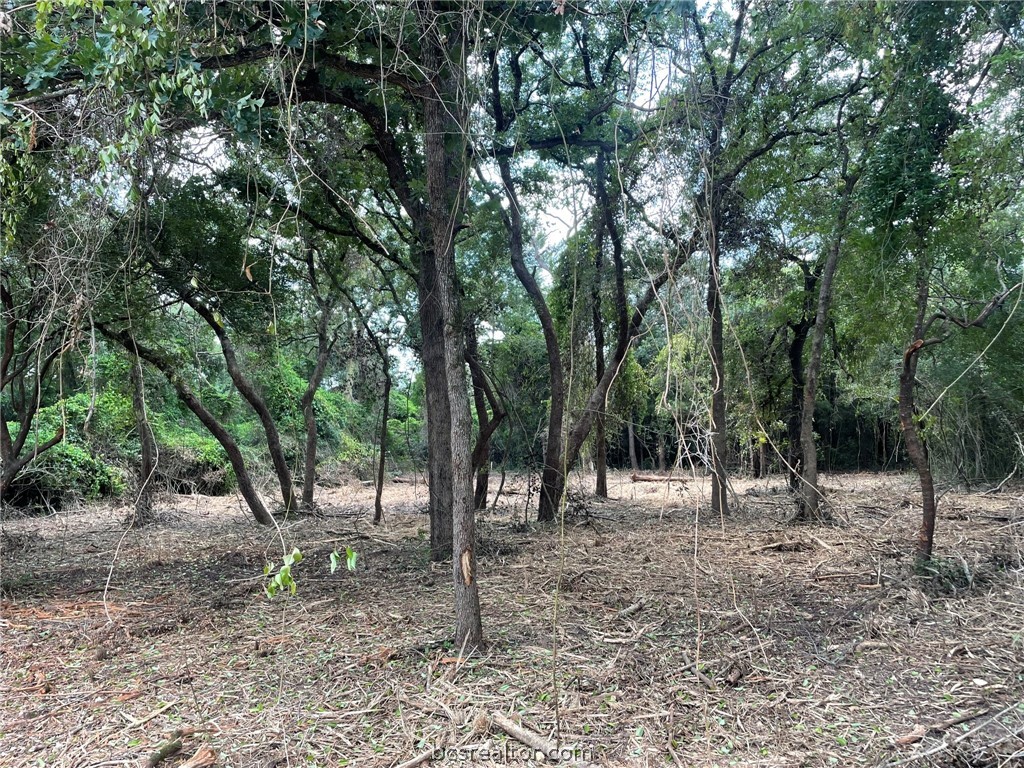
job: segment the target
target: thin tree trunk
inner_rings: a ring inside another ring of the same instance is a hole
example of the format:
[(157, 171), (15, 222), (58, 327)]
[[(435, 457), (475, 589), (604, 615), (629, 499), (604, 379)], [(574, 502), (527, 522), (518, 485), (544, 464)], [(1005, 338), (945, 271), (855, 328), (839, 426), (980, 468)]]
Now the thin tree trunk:
[(854, 188), (858, 177), (848, 173), (849, 158), (845, 156), (841, 173), (843, 186), (834, 236), (820, 277), (818, 301), (812, 338), (812, 348), (805, 372), (800, 439), (803, 459), (800, 492), (800, 503), (797, 518), (806, 521), (821, 521), (830, 519), (831, 515), (820, 502), (821, 494), (819, 486), (817, 452), (814, 436), (814, 414), (824, 341), (827, 328), (833, 289), (833, 282), (840, 256), (843, 241), (852, 208)]
[(326, 302), (320, 302), (320, 315), (317, 325), (317, 337), (318, 341), (317, 358), (312, 372), (307, 383), (307, 387), (300, 399), (306, 433), (305, 438), (304, 465), (302, 495), (303, 508), (311, 509), (314, 505), (318, 440), (314, 403), (315, 396), (324, 375), (331, 349), (334, 343), (328, 336), (328, 330), (331, 314), (330, 308)]
[(563, 449), (564, 408), (565, 402), (564, 374), (558, 337), (551, 314), (543, 294), (533, 274), (526, 266), (523, 249), (521, 212), (511, 173), (510, 162), (507, 157), (501, 156), (498, 161), (505, 192), (509, 202), (507, 225), (510, 237), (510, 256), (514, 272), (530, 298), (541, 325), (544, 337), (548, 362), (550, 393), (550, 400), (547, 435), (538, 511), (538, 521), (554, 521), (559, 511), (564, 493), (566, 464)]
[(152, 519), (152, 494), (154, 486), (157, 457), (155, 438), (147, 416), (144, 392), (144, 381), (141, 358), (133, 353), (130, 368), (130, 381), (132, 389), (132, 408), (140, 443), (140, 467), (138, 477), (138, 488), (131, 525), (135, 527), (148, 524)]
[(633, 415), (630, 413), (627, 423), (627, 430), (628, 450), (631, 470), (635, 472), (639, 470), (639, 464), (637, 456), (633, 423)]
[(297, 505), (291, 473), (285, 458), (276, 424), (263, 398), (242, 371), (237, 359), (233, 344), (224, 326), (213, 312), (194, 297), (184, 292), (182, 297), (207, 323), (218, 337), (228, 373), (237, 390), (249, 404), (257, 415), (264, 430), (269, 454), (279, 483), (285, 512), (296, 510)]
[(383, 519), (382, 497), (386, 465), (390, 393), (392, 388), (392, 380), (389, 363), (385, 351), (384, 388), (382, 406), (382, 418), (380, 436), (379, 456), (376, 482), (373, 524), (380, 524)]
[(123, 331), (114, 331), (97, 322), (96, 327), (107, 337), (121, 344), (130, 354), (137, 355), (151, 364), (160, 371), (175, 390), (182, 403), (192, 411), (223, 448), (234, 471), (240, 492), (253, 514), (257, 522), (263, 525), (272, 525), (274, 521), (264, 504), (253, 483), (244, 461), (241, 451), (231, 435), (202, 403), (185, 381), (180, 377), (176, 365), (153, 351), (138, 345), (130, 335)]
[(723, 517), (728, 514), (728, 482), (726, 464), (727, 449), (725, 384), (724, 379), (724, 330), (717, 226), (713, 224), (710, 234), (711, 242), (709, 249), (709, 278), (707, 304), (711, 324), (710, 343), (712, 401), (711, 406), (711, 511)]
[(492, 437), (507, 414), (499, 398), (490, 384), (481, 364), (476, 333), (476, 323), (467, 318), (466, 327), (466, 360), (470, 368), (474, 405), (477, 415), (479, 428), (478, 437), (472, 453), (472, 464), (476, 479), (474, 498), (474, 508), (479, 511), (485, 510), (487, 506), (490, 466), (490, 449)]

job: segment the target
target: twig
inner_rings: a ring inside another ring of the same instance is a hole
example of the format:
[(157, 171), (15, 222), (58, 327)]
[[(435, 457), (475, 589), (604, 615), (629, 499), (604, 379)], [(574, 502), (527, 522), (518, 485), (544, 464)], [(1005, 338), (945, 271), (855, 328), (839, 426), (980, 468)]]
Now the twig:
[(135, 719), (124, 713), (121, 714), (128, 720), (131, 727), (138, 727), (153, 719), (177, 704), (177, 701), (171, 701), (141, 719)]
[(700, 682), (706, 686), (710, 691), (716, 691), (717, 687), (714, 682), (714, 681), (701, 671), (695, 662), (691, 662), (687, 653), (684, 651), (682, 655), (684, 663), (684, 669), (691, 669)]
[(394, 768), (414, 768), (427, 761), (434, 755), (436, 749), (429, 749), (398, 765)]

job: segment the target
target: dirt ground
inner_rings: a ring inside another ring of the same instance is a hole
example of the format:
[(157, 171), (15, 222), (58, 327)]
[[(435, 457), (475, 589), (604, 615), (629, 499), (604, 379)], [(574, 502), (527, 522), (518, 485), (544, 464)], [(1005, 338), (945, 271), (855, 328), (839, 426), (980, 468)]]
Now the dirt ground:
[[(563, 526), (526, 525), (536, 501), (524, 478), (509, 479), (497, 508), (481, 515), (480, 574), (487, 652), (466, 657), (450, 645), (450, 565), (427, 562), (426, 487), (390, 483), (385, 492), (386, 525), (371, 526), (372, 490), (359, 484), (321, 491), (323, 517), (282, 521), (279, 530), (261, 529), (229, 498), (182, 496), (163, 498), (158, 525), (125, 533), (125, 509), (91, 506), (43, 518), (4, 519), (0, 604), (0, 766), (147, 766), (170, 739), (182, 746), (159, 766), (204, 765), (214, 752), (217, 766), (374, 766), (543, 764), (488, 719), (496, 710), (563, 748), (567, 763), (615, 766), (1024, 766), (1024, 521), (1020, 488), (991, 495), (948, 493), (941, 500), (937, 544), (941, 576), (914, 577), (910, 552), (920, 507), (910, 477), (843, 475), (825, 479), (837, 526), (786, 526), (791, 504), (782, 479), (736, 482), (736, 511), (725, 521), (709, 517), (703, 483), (635, 483), (616, 473), (607, 502), (581, 492), (590, 479), (578, 477)], [(294, 569), (298, 595), (267, 598), (263, 565), (295, 545), (305, 557)], [(330, 552), (350, 546), (358, 552), (357, 570), (330, 572)]]

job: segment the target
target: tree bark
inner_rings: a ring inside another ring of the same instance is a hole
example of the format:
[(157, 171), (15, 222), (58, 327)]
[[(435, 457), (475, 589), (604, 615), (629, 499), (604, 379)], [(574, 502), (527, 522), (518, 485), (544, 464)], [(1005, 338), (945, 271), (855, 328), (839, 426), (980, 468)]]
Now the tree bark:
[[(451, 485), (452, 548), (455, 614), (455, 647), (474, 651), (484, 646), (480, 613), (470, 438), (472, 421), (465, 378), (465, 349), (454, 252), (455, 233), (462, 217), (467, 193), (467, 131), (469, 107), (465, 99), (467, 30), (472, 20), (469, 10), (451, 16), (434, 2), (422, 2), (416, 6), (420, 24), (423, 61), (432, 93), (423, 99), (424, 151), (432, 253), (427, 260), (432, 270), (441, 335), (431, 340), (439, 343), (438, 366), (442, 376), (427, 383), (427, 390), (438, 390), (435, 399), (447, 401), (449, 453), (438, 463), (448, 466)], [(423, 338), (426, 357), (427, 339)]]
[(728, 482), (726, 464), (727, 448), (724, 355), (724, 328), (722, 306), (721, 276), (719, 258), (717, 215), (712, 214), (716, 221), (711, 225), (709, 251), (709, 278), (707, 304), (711, 325), (710, 334), (711, 384), (712, 396), (710, 425), (711, 437), (711, 511), (721, 516), (728, 515)]
[(937, 508), (935, 496), (934, 481), (929, 462), (927, 447), (920, 433), (915, 403), (916, 374), (919, 356), (924, 343), (924, 319), (929, 298), (930, 284), (928, 271), (923, 269), (919, 280), (917, 302), (917, 314), (911, 343), (905, 351), (900, 379), (898, 411), (907, 453), (918, 474), (922, 493), (922, 523), (918, 534), (915, 553), (918, 564), (927, 564), (932, 555)]
[(490, 466), (490, 444), (493, 436), (506, 414), (499, 398), (490, 384), (481, 364), (476, 333), (476, 323), (467, 318), (466, 329), (466, 360), (470, 368), (474, 405), (477, 415), (479, 433), (472, 454), (472, 464), (476, 479), (474, 498), (474, 508), (479, 511), (485, 510), (487, 506)]
[(389, 362), (385, 351), (384, 360), (384, 388), (382, 404), (382, 415), (376, 488), (375, 493), (373, 525), (381, 524), (383, 518), (382, 497), (386, 465), (388, 432), (389, 404), (392, 385)]
[[(596, 233), (595, 242), (594, 271), (591, 300), (595, 356), (595, 381), (600, 382), (605, 374), (605, 339), (601, 297), (605, 224), (603, 215), (599, 215), (595, 225)], [(598, 497), (608, 498), (607, 471), (607, 445), (605, 425), (606, 404), (603, 400), (599, 405), (594, 427), (596, 484), (595, 492)], [(603, 208), (610, 204), (604, 184), (605, 168), (606, 163), (604, 153), (599, 151), (595, 167), (599, 192), (598, 197), (599, 205)]]
[(627, 422), (627, 432), (628, 450), (631, 470), (636, 473), (639, 469), (639, 464), (636, 449), (636, 438), (634, 433), (633, 420), (633, 416), (631, 413)]
[(140, 443), (140, 467), (138, 477), (138, 488), (131, 525), (135, 527), (148, 524), (152, 519), (152, 494), (155, 482), (155, 473), (157, 461), (157, 454), (155, 438), (148, 418), (145, 400), (144, 381), (141, 358), (133, 352), (130, 369), (130, 379), (132, 390), (132, 408)]
[(317, 324), (317, 356), (313, 370), (307, 382), (307, 387), (300, 399), (306, 433), (305, 438), (304, 465), (302, 493), (302, 503), (304, 508), (311, 509), (314, 505), (318, 440), (314, 403), (316, 394), (325, 372), (329, 356), (334, 343), (329, 337), (328, 329), (331, 316), (331, 307), (325, 302), (318, 302), (320, 306), (320, 314)]
[(264, 504), (252, 481), (240, 449), (230, 434), (205, 407), (189, 386), (180, 376), (176, 365), (156, 352), (141, 346), (125, 331), (115, 331), (97, 322), (96, 328), (110, 339), (119, 343), (131, 354), (137, 355), (148, 362), (160, 371), (175, 390), (182, 403), (192, 411), (223, 448), (234, 471), (240, 492), (253, 514), (257, 522), (263, 525), (272, 525), (274, 521)]

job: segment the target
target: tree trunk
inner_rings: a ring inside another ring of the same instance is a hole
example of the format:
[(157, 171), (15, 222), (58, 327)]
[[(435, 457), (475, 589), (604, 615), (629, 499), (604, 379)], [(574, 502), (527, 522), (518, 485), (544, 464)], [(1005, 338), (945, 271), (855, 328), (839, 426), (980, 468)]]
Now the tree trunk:
[(274, 521), (264, 504), (254, 485), (246, 467), (241, 451), (231, 435), (204, 406), (189, 386), (180, 376), (176, 365), (153, 351), (138, 345), (130, 335), (123, 331), (113, 331), (98, 323), (95, 326), (107, 337), (119, 343), (131, 354), (137, 355), (151, 364), (160, 371), (175, 390), (182, 403), (192, 411), (223, 448), (234, 471), (240, 492), (253, 514), (257, 522), (263, 525), (272, 525)]
[[(605, 343), (604, 324), (601, 303), (604, 239), (605, 228), (603, 216), (599, 216), (595, 227), (597, 232), (595, 240), (594, 273), (591, 300), (595, 355), (595, 381), (600, 382), (605, 374)], [(607, 471), (607, 444), (605, 428), (606, 402), (601, 400), (595, 419), (594, 434), (595, 446), (596, 496), (603, 498), (608, 498)], [(605, 162), (604, 152), (598, 153), (595, 171), (600, 187), (604, 186)], [(600, 206), (610, 205), (607, 194), (598, 194)]]
[(717, 226), (713, 224), (710, 235), (711, 243), (709, 249), (709, 278), (707, 304), (711, 324), (710, 351), (712, 374), (711, 383), (712, 395), (710, 428), (711, 432), (711, 511), (723, 517), (728, 514), (728, 482), (726, 464), (727, 446), (726, 423), (726, 407), (724, 373), (724, 330)]
[(317, 325), (317, 358), (312, 372), (307, 383), (307, 387), (300, 400), (306, 432), (305, 441), (302, 499), (303, 507), (309, 509), (314, 506), (318, 437), (314, 406), (315, 396), (325, 371), (333, 342), (328, 336), (328, 329), (332, 309), (324, 302), (320, 302), (320, 315)]
[(840, 256), (842, 244), (853, 203), (853, 192), (858, 178), (848, 173), (848, 158), (844, 158), (841, 174), (843, 186), (834, 236), (820, 277), (819, 294), (812, 338), (812, 348), (805, 372), (800, 439), (803, 459), (800, 492), (800, 500), (797, 518), (806, 521), (822, 521), (830, 519), (831, 515), (820, 503), (821, 493), (819, 488), (817, 450), (814, 439), (813, 421), (823, 348), (833, 290), (833, 282)]
[(449, 466), (451, 498), (452, 548), (455, 614), (455, 648), (475, 650), (484, 646), (479, 601), (470, 437), (472, 423), (465, 377), (465, 348), (455, 264), (454, 239), (463, 214), (467, 190), (467, 127), (469, 110), (465, 98), (466, 35), (472, 21), (468, 10), (454, 16), (442, 12), (433, 2), (417, 5), (425, 70), (432, 86), (430, 94), (423, 99), (424, 153), (432, 253), (427, 261), (432, 269), (440, 329), (438, 364), (442, 377), (427, 381), (427, 390), (437, 390), (434, 400), (447, 402), (448, 440), (449, 453), (438, 463)]
[(472, 465), (476, 480), (474, 496), (474, 508), (479, 511), (485, 510), (487, 505), (490, 465), (490, 445), (493, 436), (506, 414), (499, 398), (490, 384), (480, 361), (475, 321), (467, 317), (465, 332), (466, 360), (470, 368), (474, 405), (477, 415), (479, 429), (477, 441), (472, 452)]
[(631, 470), (635, 472), (639, 470), (639, 464), (636, 449), (636, 441), (634, 431), (632, 414), (630, 414), (627, 423), (627, 430), (628, 450)]
[(276, 424), (263, 398), (241, 370), (232, 342), (224, 326), (211, 310), (185, 291), (182, 297), (207, 323), (214, 331), (218, 338), (229, 375), (237, 390), (249, 404), (257, 415), (264, 429), (268, 450), (279, 483), (285, 512), (294, 511), (297, 506), (290, 469), (285, 458)]
[[(793, 337), (789, 345), (788, 352), (790, 366), (791, 386), (789, 410), (787, 422), (787, 431), (788, 441), (786, 462), (790, 488), (795, 492), (799, 490), (802, 467), (801, 436), (801, 429), (805, 380), (804, 379), (804, 351), (809, 332), (813, 324), (813, 318), (806, 315), (797, 323), (792, 325)], [(814, 274), (808, 269), (805, 273), (805, 300), (808, 300), (808, 291), (813, 289), (818, 277), (814, 276), (814, 284), (808, 287), (808, 275)]]
[(667, 464), (666, 459), (666, 440), (664, 434), (659, 433), (658, 437), (657, 454), (658, 472), (665, 472)]
[(499, 167), (509, 206), (506, 223), (510, 237), (510, 256), (514, 272), (530, 298), (542, 328), (546, 349), (549, 375), (550, 401), (547, 436), (538, 510), (538, 520), (543, 522), (555, 520), (564, 496), (566, 464), (563, 454), (564, 405), (565, 401), (564, 374), (557, 332), (543, 293), (533, 274), (526, 266), (523, 249), (521, 212), (508, 158), (503, 156), (498, 158)]
[(425, 389), (428, 459), (430, 534), (430, 558), (437, 563), (452, 558), (453, 534), (452, 519), (453, 509), (452, 448), (451, 443), (452, 425), (444, 353), (444, 340), (445, 330), (439, 291), (436, 261), (432, 247), (421, 254), (419, 274), (419, 314), (422, 337), (422, 355)]
[(130, 370), (130, 379), (132, 390), (132, 408), (140, 443), (140, 467), (138, 477), (138, 486), (131, 526), (136, 527), (148, 524), (152, 519), (152, 493), (154, 488), (157, 453), (154, 435), (148, 419), (145, 398), (144, 382), (141, 358), (136, 354), (132, 354)]
[(373, 524), (380, 524), (383, 519), (382, 497), (385, 475), (388, 432), (389, 406), (392, 380), (385, 350), (384, 388), (382, 404), (382, 417), (380, 435), (379, 455), (375, 495)]
[(929, 273), (923, 269), (918, 284), (917, 314), (912, 341), (905, 351), (900, 379), (899, 398), (899, 416), (908, 455), (918, 474), (922, 493), (922, 521), (917, 540), (915, 553), (917, 564), (924, 565), (931, 561), (937, 510), (934, 483), (926, 444), (920, 434), (915, 405), (916, 370), (921, 349), (924, 343), (924, 319), (929, 298)]

